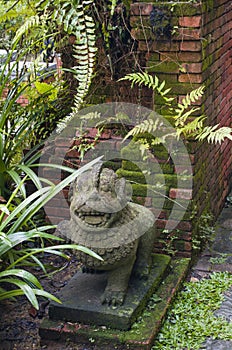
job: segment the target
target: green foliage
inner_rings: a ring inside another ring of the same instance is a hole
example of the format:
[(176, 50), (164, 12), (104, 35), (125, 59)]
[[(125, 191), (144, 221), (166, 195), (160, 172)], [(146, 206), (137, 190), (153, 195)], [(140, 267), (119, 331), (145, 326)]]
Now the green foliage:
[(215, 124), (217, 125), (205, 127), (201, 129), (199, 134), (197, 136), (196, 134), (196, 139), (200, 140), (201, 141), (205, 139), (210, 143), (217, 143), (221, 144), (227, 137), (230, 140), (232, 140), (231, 129), (230, 127), (220, 127), (219, 128), (220, 124)]
[(119, 81), (123, 80), (127, 80), (131, 81), (131, 88), (133, 88), (134, 84), (136, 84), (140, 86), (143, 85), (148, 87), (155, 91), (157, 91), (164, 99), (165, 103), (169, 104), (174, 99), (172, 98), (168, 98), (166, 95), (170, 92), (170, 88), (164, 90), (166, 84), (164, 80), (161, 84), (157, 76), (154, 77), (145, 72), (142, 73), (134, 73), (128, 74), (124, 77), (119, 80)]
[(162, 328), (152, 349), (156, 350), (160, 349), (165, 350), (176, 349), (174, 350), (192, 349), (196, 350), (201, 348), (203, 342), (209, 337), (216, 339), (232, 340), (232, 324), (227, 322), (223, 317), (216, 317), (213, 312), (219, 308), (223, 300), (223, 294), (232, 284), (232, 278), (231, 274), (224, 272), (220, 273), (212, 273), (209, 279), (203, 279), (199, 282), (193, 283), (190, 282), (185, 284), (184, 289), (177, 297), (172, 308), (168, 313), (167, 318)]
[[(91, 8), (93, 5), (93, 0), (82, 0), (76, 1), (54, 0), (52, 6), (48, 0), (36, 1), (29, 5), (23, 0), (21, 0), (9, 5), (11, 6), (5, 10), (8, 14), (7, 20), (14, 20), (15, 10), (29, 8), (29, 13), (27, 17), (22, 12), (23, 24), (19, 24), (12, 43), (19, 43), (22, 49), (22, 45), (34, 44), (34, 50), (36, 55), (42, 56), (46, 50), (45, 42), (50, 38), (58, 48), (60, 45), (60, 36), (57, 31), (61, 31), (63, 37), (62, 42), (71, 35), (75, 36), (75, 41), (73, 45), (75, 54), (76, 64), (71, 71), (78, 83), (74, 103), (73, 112), (60, 124), (60, 130), (65, 126), (68, 120), (72, 118), (79, 109), (82, 103), (84, 97), (88, 91), (94, 71), (94, 67), (96, 52), (95, 23), (91, 13)], [(112, 10), (115, 8), (112, 2)], [(0, 22), (5, 20), (0, 18)], [(60, 119), (64, 118), (63, 114)]]
[[(40, 93), (36, 96), (31, 97), (27, 106), (21, 106), (16, 102), (22, 93), (26, 95), (29, 86), (20, 80), (11, 84), (11, 89), (6, 98), (0, 102), (0, 153), (1, 157), (0, 162), (0, 194), (7, 199), (12, 190), (12, 184), (20, 185), (21, 178), (21, 173), (24, 173), (33, 181), (37, 188), (41, 186), (40, 181), (31, 168), (32, 164), (38, 159), (40, 154), (38, 145), (25, 155), (24, 150), (30, 148), (33, 143), (39, 143), (48, 135), (49, 131), (45, 132), (43, 128), (46, 116), (46, 108), (48, 109), (55, 96), (54, 91), (51, 87), (47, 87), (45, 92)], [(4, 77), (0, 75), (0, 82), (3, 81), (0, 90), (0, 95), (6, 86), (4, 83)], [(23, 184), (20, 189), (23, 196), (25, 197), (25, 188)], [(41, 83), (35, 82), (41, 92)], [(50, 118), (51, 122), (53, 117), (51, 114)], [(48, 126), (48, 120), (46, 122)]]
[[(182, 103), (178, 103), (177, 108), (170, 106), (173, 99), (166, 96), (172, 89), (163, 90), (165, 86), (165, 82), (160, 83), (157, 77), (154, 77), (145, 72), (141, 73), (134, 73), (126, 75), (126, 76), (120, 80), (128, 80), (132, 82), (132, 88), (134, 84), (147, 86), (153, 90), (158, 92), (163, 98), (165, 103), (169, 108), (169, 121), (173, 120), (176, 131), (176, 136), (178, 140), (182, 136), (186, 139), (194, 139), (202, 141), (205, 140), (212, 143), (219, 143), (219, 144), (227, 138), (232, 140), (232, 128), (228, 127), (222, 127), (218, 124), (213, 126), (204, 126), (204, 122), (207, 120), (206, 116), (201, 115), (196, 117), (194, 116), (195, 112), (199, 111), (200, 107), (190, 107), (196, 102), (201, 99), (204, 93), (204, 87), (202, 86), (192, 91), (183, 98)], [(158, 126), (157, 122), (158, 118), (150, 118), (135, 126), (128, 134), (125, 138), (136, 135), (147, 133), (145, 132), (151, 133), (157, 130)], [(157, 141), (165, 142), (165, 137)]]
[[(199, 250), (203, 247), (208, 243), (212, 241), (214, 233), (215, 233), (215, 229), (213, 225), (214, 221), (214, 218), (212, 214), (206, 209), (200, 216), (198, 219), (196, 216), (194, 225), (195, 229), (195, 232), (192, 239), (192, 246), (194, 250)], [(192, 213), (193, 218), (194, 218), (196, 214), (193, 210), (193, 215)]]
[[(35, 308), (38, 309), (38, 303), (37, 296), (42, 296), (59, 302), (58, 299), (43, 290), (41, 285), (36, 277), (24, 268), (34, 266), (40, 267), (46, 273), (46, 269), (41, 259), (45, 252), (68, 258), (68, 256), (61, 250), (68, 249), (75, 249), (80, 250), (97, 258), (101, 259), (97, 254), (84, 247), (73, 244), (53, 245), (45, 246), (43, 241), (63, 241), (62, 239), (48, 233), (49, 230), (54, 229), (54, 226), (48, 225), (41, 226), (30, 229), (30, 222), (33, 217), (48, 201), (61, 191), (80, 174), (94, 164), (100, 160), (98, 158), (75, 172), (74, 171), (64, 180), (57, 185), (52, 185), (41, 188), (25, 199), (17, 206), (11, 206), (26, 178), (26, 176), (13, 192), (6, 205), (1, 205), (0, 220), (0, 284), (8, 285), (7, 289), (0, 287), (0, 300), (15, 297), (24, 294)], [(36, 242), (38, 246), (40, 240), (40, 248), (30, 248), (28, 242)]]

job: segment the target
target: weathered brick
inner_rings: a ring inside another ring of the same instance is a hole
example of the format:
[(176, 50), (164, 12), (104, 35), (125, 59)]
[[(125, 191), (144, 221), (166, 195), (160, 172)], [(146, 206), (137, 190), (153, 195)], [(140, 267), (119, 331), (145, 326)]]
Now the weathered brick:
[(153, 4), (151, 3), (133, 3), (135, 4), (131, 4), (130, 10), (131, 8), (131, 14), (133, 15), (140, 16), (149, 16), (153, 8)]
[(178, 81), (181, 82), (200, 83), (202, 83), (202, 75), (200, 74), (180, 74), (179, 77)]
[(180, 43), (180, 50), (183, 51), (191, 51), (196, 52), (201, 51), (202, 47), (202, 45), (200, 41), (184, 41)]
[(184, 62), (184, 63), (191, 62), (189, 63), (201, 62), (202, 60), (202, 56), (200, 52), (187, 52), (188, 51), (184, 52), (174, 53), (169, 53), (165, 54), (161, 53), (160, 56), (161, 61)]
[(170, 198), (175, 199), (177, 198), (189, 200), (192, 199), (192, 190), (186, 189), (175, 188), (171, 188), (169, 194)]
[(197, 28), (201, 26), (202, 17), (200, 16), (196, 16), (186, 17), (184, 16), (179, 18), (179, 25), (183, 27), (188, 27)]
[(201, 37), (201, 31), (200, 29), (196, 29), (180, 28), (176, 37), (176, 39), (183, 40), (189, 40), (200, 39)]
[(182, 63), (182, 67), (185, 69), (186, 73), (201, 73), (202, 71), (202, 63)]

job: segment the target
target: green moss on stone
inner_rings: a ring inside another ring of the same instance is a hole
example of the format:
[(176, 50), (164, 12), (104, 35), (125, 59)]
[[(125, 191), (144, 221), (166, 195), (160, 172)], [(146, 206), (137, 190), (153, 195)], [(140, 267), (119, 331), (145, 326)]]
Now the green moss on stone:
[(147, 195), (147, 185), (141, 184), (132, 184), (133, 196), (135, 196), (146, 197)]
[(175, 62), (169, 61), (171, 62), (165, 62), (155, 61), (149, 60), (147, 63), (147, 70), (148, 72), (161, 73), (175, 73), (175, 74), (179, 72), (179, 64), (178, 64)]
[(139, 164), (140, 163), (135, 163), (128, 160), (123, 160), (122, 163), (122, 168), (123, 170), (132, 171), (141, 171)]
[(119, 177), (123, 177), (132, 182), (132, 183), (135, 182), (141, 184), (146, 184), (146, 179), (142, 172), (133, 171), (129, 171), (121, 169), (119, 169), (118, 171), (117, 169), (117, 174)]
[(190, 92), (195, 89), (199, 88), (199, 84), (183, 83), (170, 83), (169, 86), (172, 90), (172, 93), (178, 95), (184, 95)]
[(121, 162), (107, 161), (105, 162), (104, 163), (104, 167), (109, 168), (115, 171), (116, 171), (121, 168)]

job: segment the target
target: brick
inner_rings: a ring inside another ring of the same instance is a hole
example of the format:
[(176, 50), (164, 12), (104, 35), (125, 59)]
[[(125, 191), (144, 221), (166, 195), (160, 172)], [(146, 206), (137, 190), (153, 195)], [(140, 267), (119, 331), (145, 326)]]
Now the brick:
[(179, 78), (178, 81), (181, 82), (186, 83), (184, 82), (195, 83), (202, 83), (202, 75), (198, 74), (181, 74), (180, 76), (179, 74)]
[(197, 28), (201, 26), (201, 16), (184, 17), (184, 16), (179, 18), (179, 24), (180, 26), (185, 27)]
[(153, 9), (153, 4), (149, 3), (133, 3), (135, 4), (131, 4), (130, 10), (131, 8), (131, 14), (134, 15), (140, 16), (140, 15), (144, 16), (149, 16), (151, 12)]
[(74, 142), (73, 138), (69, 138), (57, 137), (55, 140), (55, 145), (59, 147), (70, 147), (72, 146)]
[(143, 41), (139, 42), (139, 50), (147, 50), (149, 49), (150, 54), (153, 54), (153, 51), (165, 51), (170, 52), (175, 51), (179, 51), (179, 42), (175, 41), (171, 41), (167, 40), (163, 41), (159, 40), (153, 40), (152, 43), (148, 43), (145, 41)]
[(196, 52), (201, 51), (202, 47), (201, 42), (199, 41), (184, 41), (180, 43), (180, 50), (183, 51), (191, 51)]
[(192, 199), (192, 190), (186, 189), (181, 189), (171, 188), (169, 192), (169, 195), (171, 199), (175, 199), (177, 198), (189, 200)]
[(188, 62), (193, 63), (202, 61), (202, 56), (200, 52), (189, 52), (185, 51), (187, 52), (171, 53), (164, 54), (162, 53), (161, 52), (160, 57), (161, 61), (166, 61), (183, 62), (187, 63)]
[(192, 29), (184, 28), (180, 28), (177, 37), (176, 35), (176, 39), (183, 40), (187, 40), (200, 39), (201, 37), (201, 30), (199, 29)]
[(192, 229), (192, 224), (190, 222), (186, 221), (182, 221), (177, 225), (177, 229), (179, 230), (188, 231), (190, 232)]
[(179, 66), (176, 62), (170, 61), (164, 61), (162, 62), (158, 61), (152, 62), (154, 61), (148, 61), (147, 64), (147, 69), (149, 72), (160, 73), (167, 73), (171, 74), (178, 73), (179, 71)]

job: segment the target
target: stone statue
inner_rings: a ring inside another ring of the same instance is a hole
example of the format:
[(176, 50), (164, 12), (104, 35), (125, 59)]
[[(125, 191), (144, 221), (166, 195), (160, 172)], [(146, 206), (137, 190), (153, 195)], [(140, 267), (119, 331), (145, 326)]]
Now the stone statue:
[(78, 258), (83, 265), (83, 272), (104, 271), (108, 271), (108, 281), (104, 293), (101, 298), (102, 304), (106, 304), (114, 306), (122, 305), (127, 291), (128, 284), (132, 271), (139, 278), (144, 278), (148, 277), (152, 249), (155, 236), (153, 227), (154, 217), (150, 210), (140, 205), (132, 203), (128, 201), (128, 190), (125, 178), (118, 178), (117, 174), (112, 170), (104, 167), (102, 163), (96, 165), (92, 168), (81, 175), (72, 183), (69, 194), (70, 200), (70, 208), (71, 220), (62, 222), (57, 226), (60, 234), (70, 238), (72, 242), (89, 248), (102, 257), (103, 261), (97, 259), (80, 251), (77, 251)]

